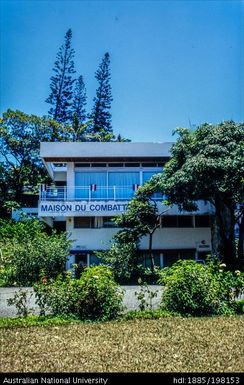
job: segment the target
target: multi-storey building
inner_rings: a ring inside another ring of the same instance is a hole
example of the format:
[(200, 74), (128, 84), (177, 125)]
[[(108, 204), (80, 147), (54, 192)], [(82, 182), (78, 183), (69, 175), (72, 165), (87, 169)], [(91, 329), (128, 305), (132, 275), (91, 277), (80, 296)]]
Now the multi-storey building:
[[(52, 227), (69, 232), (72, 242), (67, 268), (71, 267), (73, 263), (81, 263), (88, 266), (99, 262), (94, 254), (94, 250), (105, 250), (110, 248), (113, 235), (118, 231), (111, 218), (125, 211), (128, 203), (138, 188), (155, 174), (163, 172), (164, 164), (169, 160), (171, 143), (151, 143), (115, 142), (103, 143), (99, 142), (87, 143), (78, 142), (74, 143), (64, 142), (48, 143), (41, 143), (40, 155), (53, 182), (50, 186), (41, 186), (38, 210), (38, 216)], [(163, 198), (159, 193), (154, 196), (157, 201), (159, 212), (165, 211), (161, 227), (157, 229), (153, 237), (153, 247), (156, 264), (162, 267), (170, 265), (180, 258), (187, 258), (202, 259), (210, 250), (211, 239), (209, 219), (210, 206), (199, 200), (198, 205), (199, 210), (193, 213), (179, 212), (176, 206), (171, 207), (166, 211), (162, 203)], [(147, 255), (148, 241), (146, 236), (141, 239), (140, 247), (144, 262), (147, 267), (150, 263)]]

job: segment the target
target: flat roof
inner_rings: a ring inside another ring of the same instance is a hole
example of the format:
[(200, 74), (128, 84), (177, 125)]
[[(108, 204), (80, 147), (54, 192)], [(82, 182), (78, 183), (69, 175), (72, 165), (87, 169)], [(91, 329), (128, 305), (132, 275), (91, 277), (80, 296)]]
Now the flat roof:
[(73, 161), (86, 160), (119, 159), (124, 160), (131, 159), (144, 160), (152, 160), (168, 158), (171, 156), (170, 149), (174, 142), (155, 143), (151, 142), (42, 142), (40, 146), (40, 157), (47, 162), (60, 161)]

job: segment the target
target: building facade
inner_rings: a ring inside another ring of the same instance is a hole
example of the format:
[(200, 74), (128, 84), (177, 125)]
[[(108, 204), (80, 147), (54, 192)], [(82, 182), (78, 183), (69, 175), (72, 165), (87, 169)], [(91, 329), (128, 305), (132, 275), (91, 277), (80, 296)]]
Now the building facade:
[[(105, 250), (110, 248), (113, 235), (119, 230), (112, 221), (113, 217), (125, 211), (128, 204), (138, 188), (155, 174), (163, 172), (164, 164), (169, 160), (171, 143), (155, 143), (113, 142), (103, 143), (99, 142), (51, 143), (41, 143), (40, 155), (53, 182), (48, 186), (41, 186), (38, 208), (38, 216), (49, 225), (59, 230), (66, 230), (70, 235), (72, 242), (67, 268), (71, 268), (73, 263), (88, 265), (100, 263), (94, 254), (95, 250)], [(155, 194), (154, 198), (157, 202), (159, 212), (165, 211), (161, 227), (157, 229), (153, 237), (153, 247), (156, 265), (163, 267), (170, 265), (180, 258), (191, 258), (201, 260), (210, 252), (211, 238), (209, 215), (211, 209), (209, 205), (198, 201), (198, 211), (192, 213), (184, 212), (179, 212), (176, 206), (168, 208), (162, 205), (163, 197), (159, 194)], [(149, 267), (150, 263), (147, 253), (148, 247), (148, 237), (141, 238), (140, 249), (144, 265)]]

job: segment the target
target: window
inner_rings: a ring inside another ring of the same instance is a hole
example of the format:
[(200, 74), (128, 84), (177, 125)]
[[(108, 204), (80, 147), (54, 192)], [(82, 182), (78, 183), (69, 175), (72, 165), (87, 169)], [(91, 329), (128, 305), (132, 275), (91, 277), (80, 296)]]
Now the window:
[(134, 194), (133, 185), (138, 184), (139, 186), (140, 180), (140, 176), (139, 172), (109, 172), (108, 175), (108, 185), (110, 186), (109, 193), (109, 198), (113, 198), (114, 192), (112, 187), (116, 185), (116, 189), (115, 194), (116, 199), (131, 199)]
[(162, 227), (177, 227), (177, 216), (166, 215), (168, 216), (163, 216), (162, 219)]
[(105, 163), (91, 163), (91, 167), (105, 167), (108, 165)]
[(140, 167), (140, 163), (125, 163), (125, 167)]
[(141, 163), (142, 167), (157, 167), (157, 163), (142, 163), (142, 165)]
[[(93, 199), (101, 198), (105, 198), (106, 196), (106, 187), (107, 176), (106, 172), (75, 172), (75, 184), (76, 188), (75, 193), (75, 198), (83, 199), (87, 199), (89, 196)], [(95, 185), (95, 189), (90, 194), (89, 189), (91, 185)]]
[(94, 228), (94, 223), (95, 223), (94, 219), (96, 218), (92, 217), (74, 217), (74, 228)]
[(181, 215), (179, 216), (178, 217), (178, 227), (193, 227), (193, 217), (191, 216), (185, 215)]
[(199, 215), (195, 216), (195, 227), (210, 227), (210, 217), (207, 215)]
[(168, 251), (164, 251), (163, 254), (164, 267), (172, 266), (179, 258), (178, 251), (176, 250), (166, 250)]
[(108, 167), (123, 167), (124, 164), (122, 163), (110, 163), (109, 162)]
[(90, 167), (90, 163), (75, 163), (75, 167), (86, 167), (84, 168)]
[(101, 259), (94, 255), (95, 254), (90, 254), (90, 263), (89, 261), (90, 266), (98, 265), (102, 263)]
[(114, 221), (114, 217), (103, 217), (102, 220), (102, 227), (107, 228), (113, 228), (117, 227), (116, 223)]

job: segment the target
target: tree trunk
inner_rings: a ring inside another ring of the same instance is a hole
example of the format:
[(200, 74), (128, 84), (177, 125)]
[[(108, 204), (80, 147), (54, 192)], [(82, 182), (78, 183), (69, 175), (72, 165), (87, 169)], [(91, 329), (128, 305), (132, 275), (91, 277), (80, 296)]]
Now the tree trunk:
[(214, 248), (217, 252), (218, 257), (220, 258), (222, 262), (226, 264), (228, 268), (234, 270), (237, 262), (236, 257), (235, 232), (235, 208), (233, 204), (228, 204), (228, 205), (219, 198), (215, 200), (216, 230), (215, 228), (216, 236), (216, 243), (214, 246)]
[(240, 220), (239, 227), (239, 234), (238, 249), (237, 266), (238, 269), (243, 270), (244, 270), (244, 216), (243, 214)]
[(149, 235), (149, 253), (151, 264), (151, 270), (153, 274), (155, 269), (155, 265), (154, 256), (152, 250), (152, 242), (153, 232), (150, 232)]

